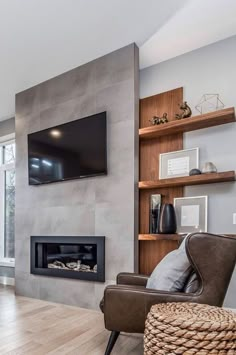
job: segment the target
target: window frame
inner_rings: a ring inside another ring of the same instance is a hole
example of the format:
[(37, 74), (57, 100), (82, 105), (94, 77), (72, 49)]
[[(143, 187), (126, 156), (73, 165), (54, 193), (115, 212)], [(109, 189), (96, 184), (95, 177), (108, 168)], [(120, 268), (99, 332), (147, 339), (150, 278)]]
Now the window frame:
[[(5, 223), (5, 188), (4, 190), (5, 184), (5, 172), (8, 171), (15, 169), (15, 162), (13, 163), (4, 164), (0, 165), (0, 266), (10, 267), (14, 267), (15, 265), (15, 258), (8, 258), (4, 257), (5, 249), (5, 237), (4, 233), (5, 229), (4, 227)], [(0, 137), (0, 147), (13, 143), (15, 143), (15, 134), (11, 134)]]

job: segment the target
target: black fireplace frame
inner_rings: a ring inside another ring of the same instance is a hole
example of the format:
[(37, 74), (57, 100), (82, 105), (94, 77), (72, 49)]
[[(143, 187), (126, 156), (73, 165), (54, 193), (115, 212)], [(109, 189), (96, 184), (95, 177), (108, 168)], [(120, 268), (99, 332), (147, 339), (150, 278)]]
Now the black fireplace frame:
[[(31, 236), (31, 241), (30, 252), (31, 250), (30, 259), (30, 270), (31, 274), (55, 277), (68, 278), (90, 281), (105, 282), (105, 237), (103, 236), (94, 237), (88, 236), (50, 236)], [(46, 268), (36, 267), (36, 245), (42, 243), (52, 243), (59, 244), (57, 243), (68, 244), (76, 244), (74, 243), (83, 244), (96, 244), (97, 248), (97, 264), (98, 266), (97, 273), (87, 272), (83, 272), (58, 269), (54, 269)]]

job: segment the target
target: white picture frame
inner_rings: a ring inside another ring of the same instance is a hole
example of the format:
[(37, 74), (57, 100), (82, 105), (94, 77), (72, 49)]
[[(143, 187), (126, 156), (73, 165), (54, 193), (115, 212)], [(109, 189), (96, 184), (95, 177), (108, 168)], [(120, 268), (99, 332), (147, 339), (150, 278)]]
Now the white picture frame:
[(193, 197), (174, 198), (174, 204), (176, 216), (177, 224), (177, 233), (182, 234), (197, 232), (207, 232), (208, 216), (208, 196), (197, 196)]
[(180, 177), (189, 176), (189, 171), (195, 168), (198, 169), (199, 167), (199, 148), (193, 148), (171, 152), (165, 153), (160, 154), (159, 159), (159, 180), (164, 179)]

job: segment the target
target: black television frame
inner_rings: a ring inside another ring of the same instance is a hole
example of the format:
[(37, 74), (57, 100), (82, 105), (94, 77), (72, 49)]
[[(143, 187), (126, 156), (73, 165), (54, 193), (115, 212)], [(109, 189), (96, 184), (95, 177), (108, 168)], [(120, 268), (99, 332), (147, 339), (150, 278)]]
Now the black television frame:
[[(27, 163), (28, 169), (28, 185), (33, 186), (39, 186), (47, 184), (56, 183), (73, 180), (77, 180), (94, 177), (102, 176), (106, 176), (108, 172), (107, 165), (107, 113), (108, 112), (104, 111), (98, 113), (81, 118), (73, 120), (72, 121), (61, 124), (38, 131), (30, 133), (27, 136), (27, 147), (28, 157), (27, 155), (28, 161), (28, 165)], [(41, 182), (37, 184), (31, 184), (30, 181), (29, 169), (30, 170), (29, 164), (30, 166), (29, 157), (29, 136), (39, 132), (42, 132), (55, 129), (55, 128), (63, 126), (68, 125), (73, 122), (91, 118), (101, 114), (105, 114), (105, 129), (106, 133), (105, 140), (105, 144), (106, 148), (105, 153), (105, 169), (103, 173), (98, 173), (81, 176), (76, 176), (74, 177), (55, 180), (43, 182)]]

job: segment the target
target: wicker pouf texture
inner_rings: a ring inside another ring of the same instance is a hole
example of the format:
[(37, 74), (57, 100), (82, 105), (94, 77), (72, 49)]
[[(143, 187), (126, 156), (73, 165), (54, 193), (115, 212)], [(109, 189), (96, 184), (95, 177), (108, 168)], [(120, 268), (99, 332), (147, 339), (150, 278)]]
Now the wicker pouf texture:
[(218, 307), (193, 303), (166, 303), (152, 306), (146, 320), (144, 338), (144, 355), (174, 355), (178, 354), (189, 355), (236, 355), (236, 314)]

